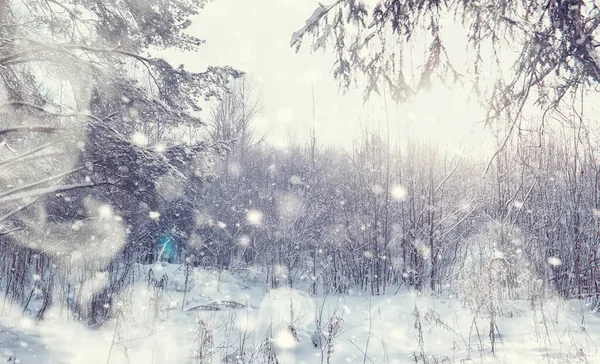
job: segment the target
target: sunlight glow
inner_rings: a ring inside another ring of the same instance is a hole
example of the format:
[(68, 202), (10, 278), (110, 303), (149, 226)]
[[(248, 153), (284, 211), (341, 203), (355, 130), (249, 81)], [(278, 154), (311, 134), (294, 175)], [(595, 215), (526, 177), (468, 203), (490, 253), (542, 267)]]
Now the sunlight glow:
[[(469, 149), (479, 145), (485, 131), (477, 123), (483, 119), (483, 109), (474, 102), (469, 100), (468, 94), (465, 90), (459, 89), (451, 90), (443, 86), (437, 86), (428, 91), (419, 94), (405, 106), (401, 106), (399, 111), (400, 131), (404, 127), (407, 132), (412, 133), (416, 136), (456, 151), (457, 155), (462, 153), (465, 148)], [(401, 111), (405, 111), (403, 119)]]

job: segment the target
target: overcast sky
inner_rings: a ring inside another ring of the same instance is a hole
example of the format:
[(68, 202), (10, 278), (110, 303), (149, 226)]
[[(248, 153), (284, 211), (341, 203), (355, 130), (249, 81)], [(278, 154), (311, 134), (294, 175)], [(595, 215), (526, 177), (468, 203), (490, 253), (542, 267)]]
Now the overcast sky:
[[(350, 148), (354, 137), (360, 134), (361, 129), (376, 123), (385, 124), (384, 103), (379, 97), (363, 105), (361, 89), (353, 90), (343, 95), (338, 91), (338, 86), (330, 72), (333, 60), (332, 54), (320, 52), (312, 54), (303, 49), (297, 54), (289, 45), (292, 33), (301, 27), (318, 5), (318, 1), (308, 0), (216, 0), (207, 4), (194, 21), (190, 32), (207, 41), (197, 53), (164, 55), (171, 63), (184, 63), (190, 70), (201, 71), (208, 65), (230, 65), (248, 73), (259, 86), (263, 113), (255, 125), (259, 132), (265, 134), (268, 142), (284, 148), (290, 136), (300, 141), (306, 141), (312, 118), (311, 83), (314, 87), (316, 103), (317, 139), (321, 144), (334, 144)], [(473, 123), (476, 117), (472, 111), (472, 106), (465, 105), (466, 94), (458, 90), (434, 90), (432, 94), (421, 96), (415, 103), (397, 108), (393, 103), (388, 103), (388, 112), (393, 135), (404, 133), (407, 127), (419, 134), (451, 146), (473, 142)]]

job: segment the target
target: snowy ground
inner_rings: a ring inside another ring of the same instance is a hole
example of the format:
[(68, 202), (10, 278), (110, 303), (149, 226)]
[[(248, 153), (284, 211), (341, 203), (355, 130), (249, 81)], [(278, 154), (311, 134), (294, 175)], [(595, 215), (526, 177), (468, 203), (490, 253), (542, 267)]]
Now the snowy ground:
[[(415, 363), (415, 355), (423, 362), (421, 352), (429, 363), (555, 363), (600, 362), (597, 344), (600, 339), (600, 319), (578, 302), (545, 301), (542, 309), (532, 311), (530, 302), (519, 301), (503, 304), (503, 315), (497, 318), (497, 332), (495, 339), (495, 353), (491, 352), (489, 315), (476, 315), (457, 300), (423, 297), (409, 291), (376, 297), (357, 295), (312, 298), (303, 291), (283, 288), (264, 293), (263, 280), (250, 274), (232, 276), (227, 272), (196, 270), (190, 274), (189, 289), (183, 302), (185, 281), (184, 268), (178, 265), (152, 266), (158, 282), (164, 273), (169, 277), (164, 294), (150, 286), (144, 278), (124, 293), (118, 305), (122, 315), (99, 329), (87, 328), (76, 322), (60, 320), (58, 312), (50, 313), (48, 320), (38, 323), (16, 311), (0, 319), (0, 350), (3, 362), (36, 363), (223, 363), (227, 357), (231, 363), (268, 363), (269, 351), (275, 354), (279, 363), (326, 363), (328, 355), (331, 363)], [(329, 323), (336, 324), (337, 333), (328, 346), (326, 337)], [(298, 341), (287, 328), (290, 322), (290, 302), (293, 302), (293, 323)], [(143, 278), (150, 266), (139, 267), (139, 276)], [(316, 334), (317, 320), (326, 334)], [(236, 361), (242, 352), (245, 361)], [(417, 308), (419, 319), (414, 316)]]

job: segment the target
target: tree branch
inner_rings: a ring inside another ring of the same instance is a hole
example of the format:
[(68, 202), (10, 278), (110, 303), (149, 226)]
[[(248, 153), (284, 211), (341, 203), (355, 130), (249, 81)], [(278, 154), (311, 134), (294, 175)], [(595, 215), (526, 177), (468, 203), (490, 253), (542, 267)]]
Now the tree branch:
[(12, 133), (25, 132), (34, 132), (50, 134), (54, 133), (57, 129), (57, 128), (46, 126), (30, 126), (23, 125), (19, 126), (16, 126), (3, 129), (0, 129), (0, 136)]

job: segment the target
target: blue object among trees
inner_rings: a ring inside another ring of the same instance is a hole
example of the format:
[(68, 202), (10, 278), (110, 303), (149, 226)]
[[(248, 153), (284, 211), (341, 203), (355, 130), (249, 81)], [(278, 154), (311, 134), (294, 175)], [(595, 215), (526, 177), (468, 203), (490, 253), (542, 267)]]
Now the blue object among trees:
[(158, 241), (158, 246), (157, 246), (159, 254), (158, 255), (160, 260), (166, 258), (169, 263), (174, 263), (179, 255), (179, 239), (173, 232), (169, 232), (162, 235), (161, 236)]

